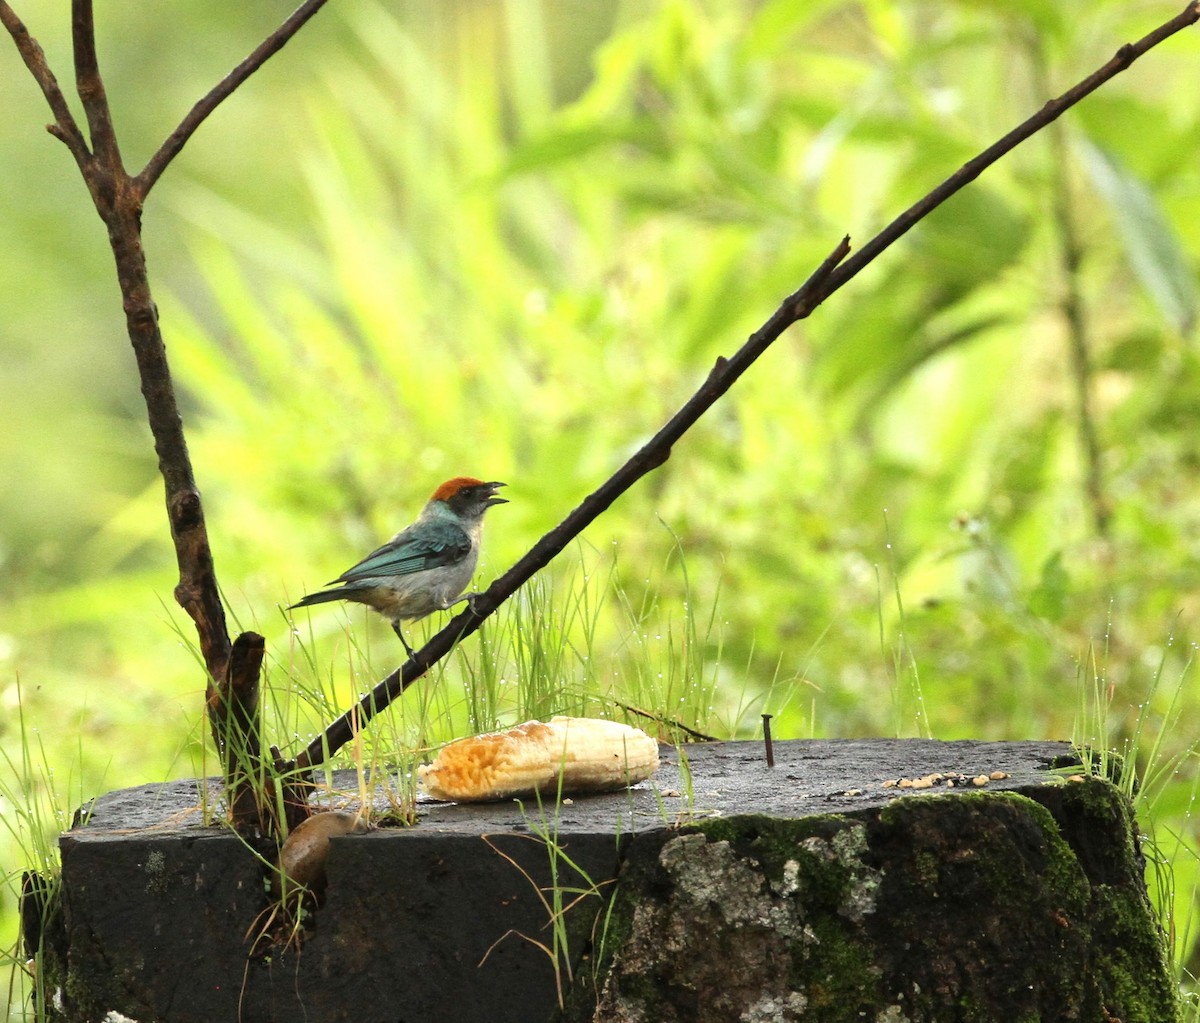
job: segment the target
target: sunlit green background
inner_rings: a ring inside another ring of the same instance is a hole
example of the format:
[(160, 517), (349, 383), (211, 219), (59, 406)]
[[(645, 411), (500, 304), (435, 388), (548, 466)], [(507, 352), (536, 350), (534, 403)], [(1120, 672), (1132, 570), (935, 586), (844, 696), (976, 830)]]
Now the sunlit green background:
[[(1085, 17), (1051, 0), (1008, 2), (545, 2), (392, 4), (334, 2), (202, 127), (153, 193), (145, 217), (147, 252), (226, 599), (239, 624), (265, 633), (275, 680), (286, 678), (298, 643), (279, 610), (405, 524), (441, 479), (462, 473), (509, 481), (511, 504), (490, 513), (483, 582), (507, 566), (644, 441), (847, 233), (857, 246), (980, 149), (1180, 7), (1180, 3), (1094, 2)], [(1196, 326), (1200, 240), (1200, 36), (1194, 28), (1165, 44), (991, 170), (777, 344), (654, 472), (614, 506), (552, 572), (565, 592), (601, 576), (613, 613), (592, 638), (586, 681), (600, 700), (633, 646), (687, 644), (685, 678), (654, 707), (716, 734), (750, 737), (770, 710), (776, 736), (919, 735), (1020, 739), (1090, 737), (1076, 719), (1096, 689), (1112, 698), (1111, 740), (1126, 737), (1142, 704), (1151, 731), (1168, 718), (1163, 751), (1182, 758), (1178, 778), (1159, 800), (1157, 836), (1175, 865), (1177, 956), (1188, 961), (1196, 826), (1190, 815), (1200, 703), (1191, 664), (1200, 627), (1200, 369)], [(14, 807), (56, 788), (64, 810), (105, 789), (203, 771), (202, 674), (188, 646), (191, 625), (173, 603), (174, 567), (162, 498), (106, 240), (66, 149), (42, 130), (50, 115), (7, 38), (0, 39), (0, 748), (5, 752), (3, 871), (19, 872), (31, 840)], [(288, 2), (248, 4), (100, 4), (99, 48), (128, 166), (138, 168), (190, 105), (288, 12)], [(347, 701), (396, 660), (389, 631), (358, 613), (326, 609), (298, 622), (308, 655)], [(13, 0), (66, 86), (71, 80), (67, 10), (49, 0)], [(0, 902), (6, 942), (15, 931), (12, 879)], [(362, 671), (350, 635), (372, 645), (374, 666)], [(1073, 334), (1064, 299), (1075, 293), (1081, 313)]]

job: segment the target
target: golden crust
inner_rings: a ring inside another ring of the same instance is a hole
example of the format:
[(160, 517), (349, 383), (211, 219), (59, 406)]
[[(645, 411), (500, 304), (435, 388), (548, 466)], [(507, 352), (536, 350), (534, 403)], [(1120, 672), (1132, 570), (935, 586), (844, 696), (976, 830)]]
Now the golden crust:
[(562, 793), (616, 790), (649, 778), (658, 767), (657, 741), (639, 729), (605, 719), (556, 717), (547, 723), (530, 720), (509, 730), (465, 738), (443, 747), (432, 764), (417, 771), (428, 792), (436, 798), (457, 801), (485, 801), (558, 791), (560, 772)]

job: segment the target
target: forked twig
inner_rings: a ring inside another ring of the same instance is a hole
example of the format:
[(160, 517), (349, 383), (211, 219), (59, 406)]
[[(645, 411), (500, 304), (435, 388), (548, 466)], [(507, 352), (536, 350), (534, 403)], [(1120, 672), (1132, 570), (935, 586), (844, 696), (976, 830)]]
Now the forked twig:
[[(246, 632), (231, 644), (217, 580), (199, 489), (196, 484), (156, 309), (151, 292), (141, 234), (142, 208), (150, 188), (208, 115), (304, 25), (327, 0), (306, 0), (283, 24), (191, 109), (137, 177), (129, 176), (124, 167), (96, 52), (93, 0), (72, 0), (72, 34), (76, 88), (85, 114), (90, 140), (90, 149), (41, 48), (5, 0), (0, 0), (0, 18), (56, 118), (48, 130), (67, 145), (78, 165), (99, 214), (106, 226), (116, 265), (130, 341), (134, 351), (165, 492), (165, 500), (179, 574), (175, 599), (193, 620), (208, 674), (207, 701), (214, 738), (234, 792), (233, 817), (237, 826), (273, 828), (265, 777), (276, 765), (263, 757), (259, 730), (258, 689), (263, 637)], [(285, 803), (293, 814), (303, 814), (303, 797), (293, 796), (285, 780)]]

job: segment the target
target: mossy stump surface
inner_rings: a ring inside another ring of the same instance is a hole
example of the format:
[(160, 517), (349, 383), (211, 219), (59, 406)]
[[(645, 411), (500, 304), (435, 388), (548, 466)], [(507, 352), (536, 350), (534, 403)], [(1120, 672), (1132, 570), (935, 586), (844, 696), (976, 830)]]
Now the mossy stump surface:
[[(1170, 1023), (1177, 1011), (1162, 939), (1146, 897), (1135, 826), (1126, 800), (1104, 780), (1069, 781), (1050, 770), (1069, 753), (1065, 744), (869, 740), (776, 742), (774, 768), (766, 767), (761, 743), (688, 746), (682, 773), (671, 748), (656, 779), (629, 792), (575, 800), (564, 806), (419, 804), (420, 824), (337, 838), (331, 843), (325, 901), (307, 920), (300, 948), (252, 958), (249, 939), (269, 902), (263, 865), (240, 839), (199, 819), (197, 785), (182, 782), (115, 793), (98, 800), (88, 824), (62, 836), (63, 875), (40, 969), (52, 1019), (101, 1021), (112, 1010), (141, 1023), (294, 1021), (535, 1023), (557, 1017), (561, 989), (569, 1021), (867, 1021), (879, 1023), (976, 1021)], [(936, 775), (928, 789), (898, 788), (885, 783)], [(556, 906), (564, 910), (557, 934), (549, 919)]]
[(636, 842), (626, 859), (606, 938), (614, 949), (598, 971), (600, 979), (572, 1008), (568, 1019), (629, 1023), (704, 1023), (708, 1021), (870, 1021), (874, 1023), (994, 1023), (1000, 1021), (1171, 1022), (1178, 1012), (1162, 938), (1146, 898), (1132, 819), (1125, 798), (1107, 781), (1093, 779), (1031, 797), (1013, 792), (978, 792), (898, 801), (876, 812), (792, 820), (746, 816), (702, 823), (661, 843)]

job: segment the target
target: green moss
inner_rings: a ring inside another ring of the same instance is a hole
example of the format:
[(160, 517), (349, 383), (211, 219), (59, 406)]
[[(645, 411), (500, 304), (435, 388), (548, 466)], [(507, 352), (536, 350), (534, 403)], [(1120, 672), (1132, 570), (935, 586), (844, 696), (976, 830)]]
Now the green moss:
[(862, 941), (853, 926), (829, 921), (823, 921), (811, 928), (816, 939), (794, 955), (789, 983), (792, 990), (805, 992), (813, 1019), (835, 1020), (860, 1018), (880, 1002), (880, 970), (873, 962), (870, 948)]
[(622, 891), (609, 928), (615, 984), (608, 1006), (636, 1007), (649, 1020), (788, 1018), (819, 1023), (951, 1021), (962, 1023), (1120, 1018), (1125, 1023), (1165, 1023), (1178, 1015), (1162, 939), (1144, 893), (1131, 808), (1112, 783), (1099, 780), (1038, 788), (1039, 801), (1014, 792), (986, 791), (900, 798), (875, 813), (785, 820), (759, 816), (715, 819), (660, 839), (622, 877)]
[[(915, 855), (902, 902), (913, 907), (954, 883), (955, 868), (969, 860), (974, 890), (989, 895), (990, 903), (979, 902), (979, 913), (1000, 920), (1022, 916), (1029, 921), (1038, 942), (1027, 959), (1029, 974), (1011, 987), (1014, 1000), (1020, 987), (1048, 989), (1056, 985), (1066, 996), (1060, 1004), (1083, 1012), (1081, 1018), (1119, 1018), (1125, 1021), (1168, 1021), (1177, 1018), (1178, 1007), (1168, 967), (1165, 943), (1145, 894), (1131, 805), (1108, 781), (1092, 780), (1040, 789), (1040, 802), (1012, 792), (981, 792), (952, 797), (955, 806), (938, 807), (942, 799), (897, 800), (880, 814), (881, 824), (914, 837), (923, 850)], [(946, 829), (943, 812), (950, 812), (961, 835), (967, 820), (974, 820), (978, 839), (956, 849), (927, 841), (927, 823)], [(959, 1018), (969, 1021), (989, 1019), (995, 1010), (973, 1008), (963, 1000)], [(921, 920), (905, 921), (903, 908), (892, 924), (920, 931)], [(1039, 1020), (1049, 1017), (1031, 1008), (1012, 1017)], [(975, 942), (982, 955), (996, 951), (985, 941)], [(997, 833), (982, 823), (990, 820), (1003, 826)]]
[[(1019, 793), (978, 791), (953, 795), (898, 799), (880, 811), (879, 820), (886, 827), (902, 831), (912, 830), (922, 841), (913, 854), (914, 876), (931, 892), (944, 882), (953, 868), (967, 860), (978, 875), (974, 883), (980, 888), (1002, 892), (1027, 881), (1031, 868), (1044, 878), (1043, 884), (1077, 900), (1085, 895), (1086, 880), (1070, 847), (1062, 838), (1054, 817), (1045, 806)], [(992, 843), (982, 841), (955, 849), (953, 856), (946, 855), (961, 832), (950, 831), (945, 842), (939, 832), (944, 831), (943, 813), (949, 813), (957, 823), (984, 824), (980, 838), (988, 838), (988, 832), (1003, 832), (1015, 841)], [(997, 855), (1011, 851), (1015, 843), (1026, 856)]]

